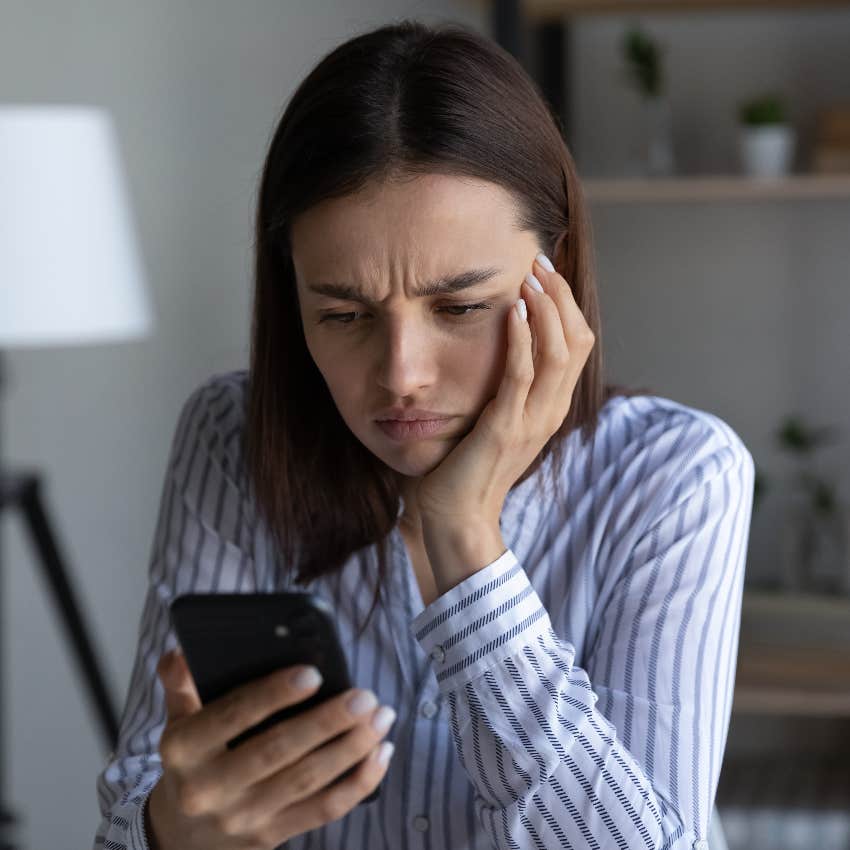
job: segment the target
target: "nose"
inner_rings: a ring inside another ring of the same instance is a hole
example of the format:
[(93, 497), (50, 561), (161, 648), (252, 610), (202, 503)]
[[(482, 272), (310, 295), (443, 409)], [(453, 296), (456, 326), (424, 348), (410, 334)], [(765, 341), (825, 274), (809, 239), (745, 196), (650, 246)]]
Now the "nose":
[(378, 380), (381, 386), (387, 390), (387, 394), (397, 398), (402, 398), (415, 393), (422, 387), (434, 382), (436, 369), (433, 342), (429, 336), (427, 330), (413, 322), (391, 321), (386, 324), (379, 348)]

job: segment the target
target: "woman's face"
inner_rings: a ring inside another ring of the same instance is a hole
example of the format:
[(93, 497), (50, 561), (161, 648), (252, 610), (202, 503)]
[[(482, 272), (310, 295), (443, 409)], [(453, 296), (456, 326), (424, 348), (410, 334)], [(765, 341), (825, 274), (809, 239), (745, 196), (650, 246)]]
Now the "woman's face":
[[(514, 230), (511, 197), (500, 187), (485, 181), (429, 174), (404, 183), (373, 186), (363, 193), (321, 203), (293, 221), (291, 241), (300, 313), (307, 346), (347, 426), (370, 451), (403, 476), (418, 479), (432, 470), (474, 425), (478, 416), (500, 386), (506, 358), (508, 312), (521, 294), (521, 283), (541, 248), (532, 232)], [(386, 407), (419, 407), (453, 417), (440, 433), (399, 442), (386, 435), (376, 422)], [(470, 272), (481, 273), (480, 283), (455, 293), (418, 296), (416, 291), (429, 283)], [(347, 285), (352, 291), (346, 294), (314, 291), (328, 284)], [(486, 305), (473, 309), (460, 309), (467, 305)]]

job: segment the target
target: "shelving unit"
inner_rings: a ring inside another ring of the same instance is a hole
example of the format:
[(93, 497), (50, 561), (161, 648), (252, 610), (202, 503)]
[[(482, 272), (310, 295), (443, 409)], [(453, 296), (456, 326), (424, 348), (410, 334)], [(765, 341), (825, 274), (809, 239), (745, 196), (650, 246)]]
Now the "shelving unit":
[[(583, 16), (608, 15), (633, 15), (662, 12), (673, 15), (712, 11), (731, 13), (738, 12), (850, 8), (850, 0), (467, 0), (477, 6), (489, 9), (494, 39), (517, 58), (529, 71), (560, 118), (568, 144), (571, 137), (570, 95), (565, 82), (565, 67), (568, 60), (568, 34), (571, 21)], [(850, 174), (795, 174), (773, 181), (762, 181), (742, 176), (717, 174), (650, 179), (641, 178), (581, 179), (589, 201), (602, 203), (762, 200), (810, 200), (850, 198)], [(531, 67), (522, 33), (528, 33), (527, 46), (536, 59), (536, 67)]]

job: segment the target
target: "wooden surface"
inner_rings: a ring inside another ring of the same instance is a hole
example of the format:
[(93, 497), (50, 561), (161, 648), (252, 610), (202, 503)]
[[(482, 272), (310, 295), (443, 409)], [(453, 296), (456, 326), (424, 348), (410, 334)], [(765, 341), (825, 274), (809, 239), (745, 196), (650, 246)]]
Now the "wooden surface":
[[(651, 12), (668, 12), (673, 13), (758, 10), (765, 11), (796, 8), (810, 10), (850, 6), (850, 0), (620, 0), (524, 0), (522, 6), (525, 17), (536, 21), (558, 19), (568, 16), (595, 14), (635, 14)], [(492, 7), (492, 0), (469, 0), (478, 6)]]
[(744, 592), (741, 608), (741, 628), (732, 712), (739, 714), (762, 714), (822, 717), (850, 717), (850, 596), (748, 590)]
[(786, 647), (771, 645), (743, 644), (739, 648), (732, 712), (740, 714), (770, 714), (830, 717), (850, 717), (850, 648), (824, 647)]
[(742, 602), (740, 636), (732, 713), (850, 718), (850, 596), (745, 590)]

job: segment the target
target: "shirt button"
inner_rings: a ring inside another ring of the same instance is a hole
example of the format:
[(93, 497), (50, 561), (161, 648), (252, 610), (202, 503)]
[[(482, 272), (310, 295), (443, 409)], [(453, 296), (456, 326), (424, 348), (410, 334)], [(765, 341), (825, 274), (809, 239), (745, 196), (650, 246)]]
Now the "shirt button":
[(422, 716), (429, 719), (435, 716), (438, 712), (438, 708), (433, 701), (424, 701), (421, 706), (421, 712)]
[(693, 850), (709, 850), (709, 846), (708, 842), (704, 840), (700, 840), (693, 844)]
[(414, 817), (412, 823), (414, 829), (419, 832), (426, 832), (429, 827), (429, 821), (427, 817), (420, 815)]
[(435, 661), (439, 663), (443, 661), (445, 657), (445, 653), (443, 647), (440, 645), (436, 645), (432, 650), (430, 654), (431, 658)]

